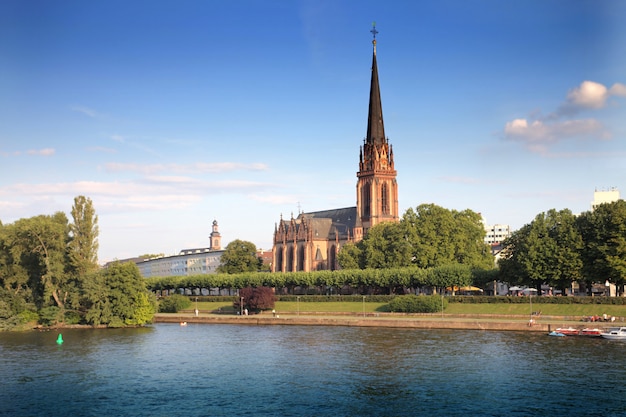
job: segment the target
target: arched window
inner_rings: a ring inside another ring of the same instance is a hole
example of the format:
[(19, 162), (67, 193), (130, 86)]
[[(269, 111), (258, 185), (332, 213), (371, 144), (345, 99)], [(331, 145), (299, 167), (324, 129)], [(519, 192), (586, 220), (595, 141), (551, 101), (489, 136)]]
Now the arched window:
[(371, 194), (370, 185), (369, 183), (365, 183), (362, 194), (363, 208), (363, 216), (366, 217), (370, 217), (371, 213)]
[(278, 247), (277, 245), (276, 250), (276, 260), (274, 268), (275, 273), (276, 272), (284, 272), (282, 268), (283, 268), (283, 248), (282, 246)]
[(330, 249), (329, 258), (329, 269), (332, 270), (336, 270), (337, 268), (336, 261), (336, 257), (337, 249), (335, 245), (332, 245)]
[(305, 245), (301, 244), (298, 248), (298, 254), (297, 258), (298, 260), (297, 271), (304, 271), (305, 261)]
[(383, 183), (381, 187), (381, 211), (383, 215), (385, 215), (389, 214), (389, 207), (388, 192), (387, 183)]
[(293, 271), (294, 250), (296, 250), (292, 247), (289, 246), (287, 247), (285, 271), (289, 272)]

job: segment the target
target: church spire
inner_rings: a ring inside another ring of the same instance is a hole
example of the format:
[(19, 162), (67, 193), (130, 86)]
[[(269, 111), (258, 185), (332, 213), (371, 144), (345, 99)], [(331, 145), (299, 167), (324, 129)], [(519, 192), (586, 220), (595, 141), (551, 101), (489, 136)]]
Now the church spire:
[(371, 31), (374, 37), (373, 42), (373, 52), (367, 134), (359, 153), (359, 166), (357, 186), (357, 226), (354, 233), (355, 240), (362, 238), (370, 228), (382, 222), (399, 220), (398, 211), (398, 188), (396, 178), (397, 174), (395, 170), (393, 151), (385, 137), (378, 75), (376, 49), (376, 38), (377, 32), (375, 25)]
[(370, 144), (379, 145), (386, 142), (383, 119), (380, 92), (376, 55), (376, 36), (377, 32), (374, 21), (371, 32), (373, 35), (373, 54), (369, 104), (367, 133), (366, 138), (366, 143)]

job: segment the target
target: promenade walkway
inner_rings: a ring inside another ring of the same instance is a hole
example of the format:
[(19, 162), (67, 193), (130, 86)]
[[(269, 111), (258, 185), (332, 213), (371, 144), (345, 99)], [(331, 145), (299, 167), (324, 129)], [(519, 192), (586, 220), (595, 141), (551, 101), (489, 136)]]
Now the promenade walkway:
[(288, 325), (382, 327), (428, 329), (485, 330), (549, 332), (559, 327), (573, 327), (577, 328), (592, 327), (603, 327), (603, 323), (585, 323), (570, 317), (534, 317), (531, 325), (529, 316), (461, 315), (421, 314), (407, 315), (376, 313), (357, 314), (353, 313), (346, 314), (309, 312), (291, 313), (279, 313), (275, 316), (271, 313), (252, 315), (231, 315), (202, 312), (197, 316), (192, 312), (172, 313), (157, 313), (154, 318), (154, 323), (182, 323), (261, 325)]

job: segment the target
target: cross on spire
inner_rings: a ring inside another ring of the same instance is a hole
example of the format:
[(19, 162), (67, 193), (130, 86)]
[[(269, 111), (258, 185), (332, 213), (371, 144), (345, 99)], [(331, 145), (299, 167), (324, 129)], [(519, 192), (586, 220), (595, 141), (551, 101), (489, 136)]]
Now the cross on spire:
[(379, 33), (376, 29), (376, 21), (372, 22), (372, 30), (370, 31), (373, 35), (373, 37), (374, 41), (375, 41), (377, 33)]

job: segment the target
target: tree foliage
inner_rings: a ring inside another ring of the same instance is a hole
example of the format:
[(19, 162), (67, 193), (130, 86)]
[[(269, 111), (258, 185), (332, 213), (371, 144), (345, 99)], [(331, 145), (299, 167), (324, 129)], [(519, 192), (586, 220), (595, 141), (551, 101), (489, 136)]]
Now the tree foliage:
[(626, 201), (620, 200), (616, 202), (601, 204), (594, 211), (583, 213), (576, 221), (584, 243), (581, 257), (583, 262), (583, 272), (584, 280), (588, 285), (594, 282), (602, 282), (608, 280), (619, 285), (626, 285)]
[(237, 239), (229, 243), (226, 247), (224, 252), (221, 257), (220, 264), (216, 271), (223, 273), (232, 274), (250, 271), (258, 271), (262, 263), (257, 256), (256, 246), (251, 242), (241, 240)]
[(538, 289), (544, 283), (563, 290), (570, 287), (572, 282), (581, 279), (583, 265), (581, 257), (581, 251), (583, 247), (583, 241), (576, 224), (576, 217), (568, 210), (557, 211), (552, 209), (547, 212), (538, 214), (533, 221), (512, 234), (503, 244), (503, 258), (498, 262), (505, 281), (533, 286)]
[(338, 259), (341, 268), (370, 268), (381, 269), (393, 267), (404, 267), (412, 265), (422, 268), (429, 268), (454, 263), (464, 264), (472, 267), (486, 269), (493, 268), (494, 262), (489, 247), (484, 242), (485, 232), (480, 215), (470, 210), (459, 211), (446, 209), (433, 204), (423, 204), (414, 209), (408, 209), (398, 223), (383, 223), (370, 228), (364, 239), (356, 244), (346, 244), (339, 250)]
[(166, 313), (176, 313), (182, 310), (190, 307), (192, 303), (189, 297), (179, 294), (173, 294), (161, 300), (158, 304), (159, 312)]
[(0, 224), (0, 328), (10, 328), (37, 317), (42, 324), (53, 324), (61, 322), (117, 325), (138, 325), (148, 322), (154, 313), (155, 304), (136, 266), (115, 267), (100, 271), (97, 264), (98, 234), (97, 218), (91, 199), (78, 195), (71, 210), (73, 223), (69, 223), (66, 215), (62, 212), (20, 219), (10, 224)]
[(70, 263), (76, 274), (81, 277), (98, 270), (97, 256), (98, 252), (98, 241), (99, 229), (97, 224), (98, 220), (92, 201), (89, 198), (82, 196), (75, 197), (71, 212), (73, 223), (69, 225), (70, 236), (69, 247), (69, 255)]
[(112, 264), (107, 268), (95, 274), (88, 282), (85, 289), (85, 297), (90, 303), (87, 315), (87, 321), (94, 325), (142, 325), (150, 322), (156, 310), (156, 303), (153, 296), (148, 290), (137, 266), (131, 262), (122, 263), (117, 262)]

